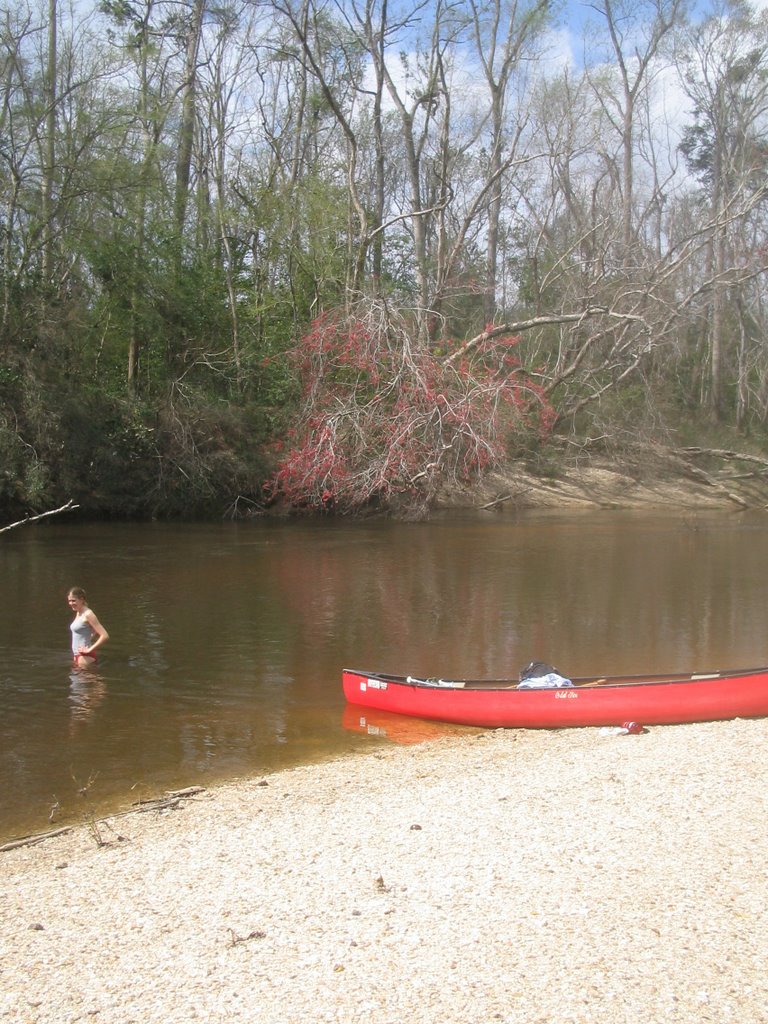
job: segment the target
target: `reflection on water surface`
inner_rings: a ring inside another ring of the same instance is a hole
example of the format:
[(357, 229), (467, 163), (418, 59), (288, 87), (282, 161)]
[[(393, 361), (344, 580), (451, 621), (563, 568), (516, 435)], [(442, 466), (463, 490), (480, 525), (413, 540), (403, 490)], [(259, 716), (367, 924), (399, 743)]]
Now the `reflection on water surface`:
[[(50, 524), (11, 531), (0, 540), (0, 565), (8, 599), (1, 623), (3, 712), (0, 721), (0, 838), (45, 828), (54, 805), (60, 823), (84, 815), (83, 798), (105, 809), (173, 788), (259, 773), (396, 740), (392, 730), (346, 726), (340, 680), (343, 666), (425, 676), (509, 678), (534, 657), (555, 664), (569, 675), (726, 668), (768, 662), (764, 625), (768, 518), (726, 513), (651, 515), (628, 511), (444, 518), (432, 523)], [(112, 637), (95, 672), (71, 673), (66, 591), (79, 584)], [(86, 798), (77, 797), (77, 781), (94, 777)]]

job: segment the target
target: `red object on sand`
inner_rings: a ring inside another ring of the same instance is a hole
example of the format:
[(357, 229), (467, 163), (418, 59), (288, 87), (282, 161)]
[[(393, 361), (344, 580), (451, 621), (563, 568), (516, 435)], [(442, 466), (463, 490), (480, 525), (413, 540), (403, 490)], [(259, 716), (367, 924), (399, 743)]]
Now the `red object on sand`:
[(597, 726), (635, 726), (638, 732), (648, 725), (688, 723), (724, 719), (768, 716), (768, 667), (692, 674), (574, 678), (572, 686), (518, 689), (516, 680), (458, 680), (426, 679), (352, 670), (343, 670), (343, 691), (349, 704), (430, 720), (485, 727), (550, 728)]

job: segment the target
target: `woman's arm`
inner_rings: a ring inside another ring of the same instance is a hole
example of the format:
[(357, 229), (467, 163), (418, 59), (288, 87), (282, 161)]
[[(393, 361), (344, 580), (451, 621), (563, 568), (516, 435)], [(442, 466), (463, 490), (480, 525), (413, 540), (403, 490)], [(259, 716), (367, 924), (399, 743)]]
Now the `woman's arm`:
[(109, 639), (109, 634), (92, 610), (88, 609), (85, 614), (85, 619), (97, 637), (88, 647), (82, 650), (86, 653), (92, 653)]

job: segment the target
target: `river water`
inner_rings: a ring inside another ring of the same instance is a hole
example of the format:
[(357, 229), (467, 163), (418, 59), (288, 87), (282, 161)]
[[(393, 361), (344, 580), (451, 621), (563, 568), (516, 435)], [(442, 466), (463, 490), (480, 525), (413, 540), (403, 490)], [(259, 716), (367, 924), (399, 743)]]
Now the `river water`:
[[(340, 677), (343, 666), (425, 676), (513, 678), (529, 659), (546, 660), (568, 675), (707, 670), (768, 663), (765, 617), (768, 515), (723, 513), (578, 512), (449, 516), (427, 523), (359, 522), (200, 524), (76, 524), (62, 520), (19, 528), (0, 536), (0, 573), (6, 602), (0, 622), (0, 841), (78, 820), (160, 795), (165, 790), (259, 774), (389, 742), (409, 742), (442, 729), (394, 720), (360, 728), (358, 716), (345, 714)], [(74, 673), (70, 665), (67, 590), (81, 585), (111, 637), (96, 671)]]

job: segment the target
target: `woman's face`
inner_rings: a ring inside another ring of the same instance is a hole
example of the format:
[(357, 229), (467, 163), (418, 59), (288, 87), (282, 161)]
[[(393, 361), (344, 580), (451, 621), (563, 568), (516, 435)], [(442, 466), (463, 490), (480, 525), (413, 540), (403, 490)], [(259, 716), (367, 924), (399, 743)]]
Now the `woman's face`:
[(84, 606), (84, 602), (83, 599), (74, 595), (70, 592), (67, 597), (68, 606), (75, 612), (80, 612)]

